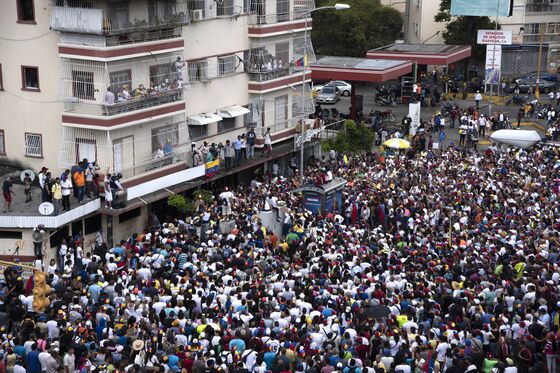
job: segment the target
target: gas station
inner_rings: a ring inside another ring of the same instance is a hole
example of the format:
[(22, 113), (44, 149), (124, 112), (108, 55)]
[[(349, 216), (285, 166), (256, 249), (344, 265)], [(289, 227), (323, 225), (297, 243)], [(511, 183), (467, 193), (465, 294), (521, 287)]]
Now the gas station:
[(471, 56), (471, 46), (414, 44), (395, 43), (390, 45), (368, 51), (367, 58), (361, 58), (330, 56), (323, 57), (310, 65), (313, 80), (342, 80), (352, 84), (350, 117), (355, 119), (357, 113), (362, 107), (361, 96), (356, 95), (355, 82), (365, 82), (382, 83), (401, 78), (401, 99), (404, 104), (409, 104), (413, 84), (417, 79), (418, 73), (426, 73), (428, 65), (444, 66), (446, 71), (455, 70), (456, 63)]
[(412, 72), (413, 62), (409, 61), (382, 59), (376, 59), (345, 57), (331, 56), (325, 56), (310, 65), (313, 80), (343, 80), (348, 82), (352, 85), (350, 117), (355, 118), (359, 107), (361, 108), (363, 103), (356, 101), (356, 93), (355, 82), (368, 82), (381, 83), (396, 79)]

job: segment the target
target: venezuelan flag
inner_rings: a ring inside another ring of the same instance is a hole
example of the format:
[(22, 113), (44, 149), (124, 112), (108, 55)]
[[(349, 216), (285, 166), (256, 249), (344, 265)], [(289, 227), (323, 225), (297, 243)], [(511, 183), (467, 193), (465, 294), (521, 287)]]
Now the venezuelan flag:
[(296, 65), (297, 67), (301, 67), (304, 66), (305, 61), (304, 57), (302, 57), (296, 60)]
[(215, 175), (218, 172), (220, 163), (219, 159), (216, 159), (216, 160), (209, 162), (206, 163), (206, 177), (211, 177)]

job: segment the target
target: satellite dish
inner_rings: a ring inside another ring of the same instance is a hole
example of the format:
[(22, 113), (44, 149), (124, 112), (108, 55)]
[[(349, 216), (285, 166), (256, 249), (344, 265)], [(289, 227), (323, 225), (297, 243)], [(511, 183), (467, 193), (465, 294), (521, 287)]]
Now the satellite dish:
[(25, 169), (27, 170), (22, 171), (20, 175), (20, 178), (23, 183), (26, 176), (28, 176), (31, 180), (31, 182), (33, 182), (35, 178), (35, 172), (29, 169)]
[(52, 203), (48, 202), (44, 202), (39, 205), (39, 213), (46, 216), (51, 215), (54, 211), (54, 207)]

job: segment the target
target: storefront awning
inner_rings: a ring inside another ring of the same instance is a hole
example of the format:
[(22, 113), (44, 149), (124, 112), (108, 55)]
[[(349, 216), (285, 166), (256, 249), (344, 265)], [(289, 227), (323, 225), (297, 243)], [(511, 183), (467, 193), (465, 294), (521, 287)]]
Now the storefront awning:
[(233, 118), (250, 113), (250, 112), (251, 111), (244, 107), (238, 105), (234, 105), (229, 107), (218, 110), (218, 115), (222, 118)]
[(202, 114), (191, 116), (188, 117), (188, 124), (191, 125), (205, 125), (216, 122), (222, 120), (222, 117), (218, 115), (211, 113), (202, 113)]

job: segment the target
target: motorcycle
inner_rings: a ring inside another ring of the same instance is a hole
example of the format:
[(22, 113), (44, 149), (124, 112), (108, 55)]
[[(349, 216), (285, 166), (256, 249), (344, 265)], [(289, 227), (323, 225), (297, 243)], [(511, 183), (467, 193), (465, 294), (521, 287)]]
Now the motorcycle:
[(375, 122), (388, 123), (394, 123), (396, 120), (391, 110), (380, 112), (382, 111), (376, 111), (372, 110), (370, 113), (370, 118), (374, 118), (374, 124)]
[(396, 106), (397, 104), (393, 96), (384, 96), (376, 95), (375, 99), (375, 103), (380, 106)]

